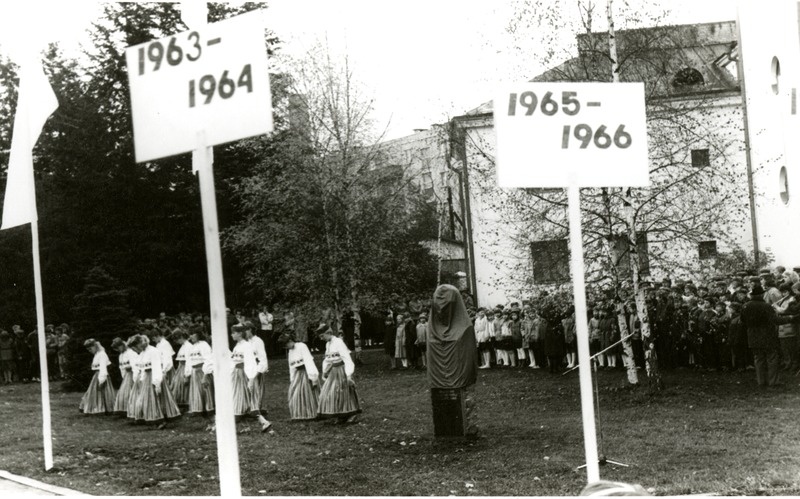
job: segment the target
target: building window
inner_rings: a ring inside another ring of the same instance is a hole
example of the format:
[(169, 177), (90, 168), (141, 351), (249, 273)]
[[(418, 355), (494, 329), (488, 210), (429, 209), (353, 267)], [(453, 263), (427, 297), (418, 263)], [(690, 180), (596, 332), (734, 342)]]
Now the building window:
[(779, 59), (777, 57), (773, 57), (771, 64), (771, 86), (772, 92), (776, 95), (780, 92), (779, 83), (781, 72)]
[(534, 282), (537, 284), (545, 284), (564, 283), (570, 281), (569, 256), (568, 239), (558, 239), (560, 240), (536, 241), (531, 243), (531, 251), (533, 266)]
[(697, 167), (706, 167), (710, 166), (710, 155), (708, 149), (692, 149), (691, 152), (691, 156), (692, 166)]
[(788, 174), (785, 166), (781, 168), (779, 175), (780, 189), (780, 197), (784, 204), (788, 204), (789, 199), (789, 195)]
[(687, 67), (678, 71), (672, 81), (672, 86), (677, 89), (699, 85), (704, 85), (704, 79), (701, 73), (697, 69)]
[(717, 241), (714, 240), (710, 241), (703, 241), (698, 244), (699, 260), (706, 260), (714, 258), (717, 256)]

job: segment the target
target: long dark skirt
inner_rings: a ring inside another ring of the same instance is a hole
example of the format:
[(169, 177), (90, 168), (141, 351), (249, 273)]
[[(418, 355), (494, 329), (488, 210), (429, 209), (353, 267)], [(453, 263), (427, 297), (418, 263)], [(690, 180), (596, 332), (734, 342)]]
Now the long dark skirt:
[(339, 417), (344, 417), (355, 414), (360, 413), (361, 409), (356, 388), (348, 383), (343, 363), (332, 366), (328, 376), (320, 391), (319, 414), (321, 418), (338, 416)]
[(314, 419), (318, 416), (319, 405), (320, 389), (318, 385), (313, 385), (306, 372), (305, 368), (297, 368), (294, 380), (291, 381), (288, 392), (288, 403), (290, 419), (295, 420), (307, 420)]
[(109, 414), (113, 413), (116, 393), (109, 377), (102, 385), (100, 385), (99, 378), (99, 372), (95, 372), (88, 388), (81, 400), (79, 406), (79, 410), (85, 414)]

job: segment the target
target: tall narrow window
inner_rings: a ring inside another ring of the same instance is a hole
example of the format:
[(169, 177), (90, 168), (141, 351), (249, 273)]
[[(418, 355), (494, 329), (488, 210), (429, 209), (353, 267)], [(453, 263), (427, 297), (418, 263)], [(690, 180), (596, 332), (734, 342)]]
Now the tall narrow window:
[(784, 204), (788, 204), (789, 199), (789, 195), (788, 174), (785, 166), (781, 168), (779, 175), (780, 189), (780, 197)]
[(771, 86), (772, 92), (776, 95), (780, 92), (779, 83), (781, 72), (779, 59), (777, 57), (773, 57), (771, 64)]

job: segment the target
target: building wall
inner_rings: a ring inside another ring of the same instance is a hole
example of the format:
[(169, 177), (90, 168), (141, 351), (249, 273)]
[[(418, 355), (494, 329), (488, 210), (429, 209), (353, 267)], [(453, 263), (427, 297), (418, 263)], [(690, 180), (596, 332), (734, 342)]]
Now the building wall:
[[(378, 145), (382, 152), (381, 161), (387, 165), (398, 165), (403, 169), (403, 178), (419, 187), (428, 200), (440, 204), (436, 208), (448, 211), (447, 200), (447, 187), (451, 189), (453, 210), (459, 218), (463, 220), (463, 211), (458, 174), (448, 167), (448, 154), (446, 128), (436, 125), (429, 129), (419, 131), (408, 136), (383, 142)], [(437, 248), (441, 248), (441, 257), (445, 259), (464, 259), (463, 228), (456, 220), (454, 224), (454, 230), (450, 230), (449, 214), (445, 213), (442, 219), (444, 237), (450, 240), (439, 246), (436, 240), (426, 241), (423, 245), (436, 255)], [(377, 168), (384, 165), (374, 165)], [(445, 202), (443, 207), (440, 203)]]
[[(469, 176), (473, 241), (478, 303), (482, 305), (504, 303), (526, 297), (543, 286), (530, 278), (533, 267), (529, 242), (536, 240), (550, 240), (566, 237), (565, 228), (540, 226), (531, 233), (522, 233), (519, 222), (498, 211), (503, 205), (502, 198), (521, 194), (511, 190), (497, 188), (494, 174), (495, 138), (491, 115), (464, 121), (466, 131), (466, 147)], [(688, 149), (721, 148), (712, 155), (711, 168), (720, 168), (724, 165), (736, 172), (739, 182), (717, 186), (730, 195), (730, 210), (738, 209), (743, 214), (748, 213), (748, 204), (741, 99), (737, 93), (726, 93), (712, 99), (704, 99), (702, 108), (694, 108), (695, 117), (689, 121), (700, 123), (704, 128), (692, 131), (684, 139), (691, 143), (668, 143), (663, 146), (689, 154)], [(665, 277), (698, 277), (703, 274), (713, 274), (712, 266), (713, 260), (700, 261), (697, 244), (659, 243), (650, 242), (651, 254), (659, 250), (689, 270), (659, 266), (658, 261), (651, 258), (651, 277), (656, 280)], [(707, 240), (716, 240), (718, 252), (726, 252), (738, 246), (746, 250), (752, 250), (751, 232), (747, 217), (736, 223), (721, 227), (708, 235)], [(567, 218), (565, 212), (551, 216), (562, 223)], [(692, 108), (691, 98), (674, 103)], [(711, 140), (702, 139), (703, 133), (712, 136)], [(586, 265), (596, 268), (596, 263), (589, 260)], [(526, 216), (524, 212), (518, 215), (521, 220)], [(547, 164), (536, 167), (552, 167)]]
[[(756, 219), (758, 228), (760, 249), (768, 251), (774, 255), (776, 264), (789, 268), (800, 265), (800, 120), (796, 93), (800, 90), (800, 36), (798, 29), (800, 2), (768, 0), (759, 2), (740, 2), (741, 40), (742, 69), (745, 81), (750, 148), (756, 199)], [(788, 175), (788, 199), (782, 199), (781, 193), (785, 187), (780, 174), (783, 167)], [(779, 62), (780, 74), (776, 77), (774, 59)]]

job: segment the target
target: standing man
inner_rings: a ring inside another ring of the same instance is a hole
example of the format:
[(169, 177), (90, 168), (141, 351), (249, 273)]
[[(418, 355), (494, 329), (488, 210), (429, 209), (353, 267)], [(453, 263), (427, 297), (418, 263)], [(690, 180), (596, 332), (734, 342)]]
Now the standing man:
[(750, 301), (744, 305), (741, 315), (741, 322), (746, 332), (748, 344), (753, 354), (758, 386), (776, 386), (780, 385), (778, 377), (780, 364), (780, 347), (777, 324), (793, 322), (794, 316), (778, 317), (773, 307), (766, 303), (764, 297), (764, 290), (760, 284), (755, 284), (750, 293)]
[(261, 310), (258, 315), (260, 323), (260, 332), (257, 336), (262, 340), (265, 345), (269, 345), (269, 353), (274, 354), (271, 339), (273, 335), (273, 315), (269, 312), (266, 304), (260, 306)]

